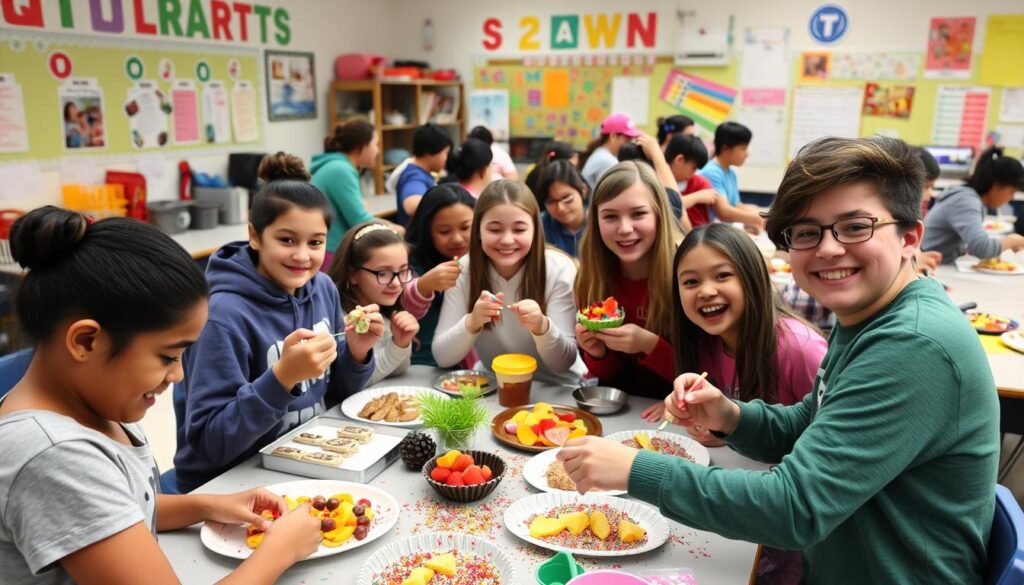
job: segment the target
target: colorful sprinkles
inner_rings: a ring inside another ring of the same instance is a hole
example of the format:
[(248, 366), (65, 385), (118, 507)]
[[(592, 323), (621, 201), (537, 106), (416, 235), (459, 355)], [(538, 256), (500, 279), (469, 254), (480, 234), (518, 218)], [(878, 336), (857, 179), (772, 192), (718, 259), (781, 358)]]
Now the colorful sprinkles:
[(371, 585), (398, 585), (407, 577), (414, 568), (421, 566), (435, 554), (453, 553), (456, 558), (456, 575), (449, 577), (440, 573), (435, 573), (430, 585), (498, 585), (501, 581), (495, 564), (476, 554), (461, 553), (456, 549), (448, 551), (418, 553), (411, 555), (404, 555), (383, 571), (373, 576)]
[(622, 551), (635, 549), (644, 546), (648, 540), (646, 535), (641, 540), (632, 542), (620, 542), (617, 532), (619, 520), (624, 519), (637, 524), (636, 520), (621, 511), (606, 504), (599, 505), (578, 503), (573, 503), (554, 507), (543, 514), (532, 515), (524, 522), (528, 526), (533, 519), (539, 516), (554, 518), (562, 514), (585, 512), (589, 515), (594, 511), (602, 511), (608, 519), (611, 531), (607, 539), (603, 540), (597, 538), (588, 528), (577, 535), (572, 535), (567, 529), (557, 535), (542, 539), (547, 542), (568, 548), (595, 551)]
[[(672, 441), (656, 437), (650, 440), (653, 451), (664, 454), (677, 456), (692, 462), (695, 460), (681, 444)], [(624, 445), (636, 449), (641, 448), (635, 439), (628, 439), (620, 442)]]

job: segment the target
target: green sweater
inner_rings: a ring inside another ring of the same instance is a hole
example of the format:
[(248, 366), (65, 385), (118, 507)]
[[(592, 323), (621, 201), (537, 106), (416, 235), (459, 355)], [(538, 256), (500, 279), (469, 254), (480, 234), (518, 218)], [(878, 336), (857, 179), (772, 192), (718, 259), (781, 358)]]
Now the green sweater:
[(814, 388), (801, 403), (790, 406), (768, 405), (760, 401), (739, 404), (742, 416), (727, 443), (738, 452), (764, 462), (781, 462), (770, 471), (729, 470), (695, 465), (677, 458), (641, 451), (633, 463), (628, 484), (629, 494), (657, 505), (664, 515), (687, 525), (729, 537), (804, 552), (807, 583), (981, 583), (994, 509), (994, 490), (999, 448), (999, 408), (993, 377), (976, 334), (934, 279), (920, 279), (907, 286), (888, 306), (867, 321), (852, 327), (835, 327)]
[(364, 207), (358, 171), (345, 154), (338, 152), (320, 153), (313, 156), (310, 169), (312, 174), (311, 183), (323, 192), (329, 200), (333, 214), (327, 240), (327, 251), (334, 253), (344, 235), (351, 227), (375, 219)]

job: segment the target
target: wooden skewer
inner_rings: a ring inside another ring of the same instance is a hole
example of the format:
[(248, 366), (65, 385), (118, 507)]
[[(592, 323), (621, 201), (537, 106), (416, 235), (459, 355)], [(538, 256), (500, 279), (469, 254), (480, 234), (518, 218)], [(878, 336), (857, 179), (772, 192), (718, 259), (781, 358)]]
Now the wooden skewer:
[[(663, 431), (670, 422), (672, 422), (672, 416), (670, 412), (666, 409), (664, 415), (665, 419), (657, 429), (658, 432)], [(700, 377), (701, 380), (706, 380), (708, 374), (705, 370)], [(697, 385), (697, 382), (691, 388)]]

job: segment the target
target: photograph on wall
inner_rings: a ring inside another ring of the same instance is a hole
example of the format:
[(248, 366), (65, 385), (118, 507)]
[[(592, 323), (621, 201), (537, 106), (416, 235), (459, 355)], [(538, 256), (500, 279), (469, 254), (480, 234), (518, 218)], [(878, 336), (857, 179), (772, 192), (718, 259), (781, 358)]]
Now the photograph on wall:
[(102, 92), (95, 80), (89, 79), (70, 79), (58, 89), (59, 95), (60, 113), (62, 120), (61, 128), (64, 134), (63, 142), (67, 150), (106, 148), (106, 141)]
[(966, 18), (932, 18), (930, 24), (924, 76), (930, 78), (969, 78), (970, 74), (976, 21), (974, 17)]
[(863, 115), (906, 119), (910, 117), (914, 93), (914, 86), (883, 86), (876, 83), (868, 83), (865, 90)]
[(137, 148), (144, 148), (163, 147), (168, 144), (168, 119), (172, 106), (168, 98), (159, 88), (155, 81), (143, 80), (135, 83), (127, 92), (127, 99), (124, 105), (124, 111), (129, 120), (129, 129), (132, 144)]
[(314, 53), (289, 52), (266, 50), (265, 55), (265, 65), (269, 121), (297, 119), (315, 119), (317, 114), (314, 57)]
[(831, 52), (827, 51), (805, 51), (800, 54), (799, 71), (799, 81), (805, 82), (825, 81), (829, 79), (831, 68)]
[(492, 133), (495, 140), (499, 142), (507, 142), (510, 136), (509, 123), (509, 91), (502, 89), (478, 89), (471, 92), (469, 99), (469, 127), (480, 125), (487, 127)]

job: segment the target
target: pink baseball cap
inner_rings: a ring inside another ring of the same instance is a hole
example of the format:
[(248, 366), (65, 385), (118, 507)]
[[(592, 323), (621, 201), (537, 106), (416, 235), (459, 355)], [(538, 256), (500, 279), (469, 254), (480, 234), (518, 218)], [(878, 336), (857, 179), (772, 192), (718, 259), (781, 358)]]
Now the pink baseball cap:
[(641, 135), (634, 122), (628, 115), (620, 113), (613, 113), (604, 119), (600, 129), (601, 134), (622, 134), (634, 138)]

